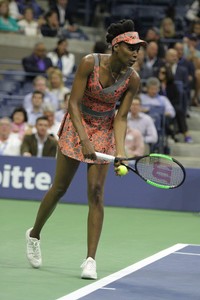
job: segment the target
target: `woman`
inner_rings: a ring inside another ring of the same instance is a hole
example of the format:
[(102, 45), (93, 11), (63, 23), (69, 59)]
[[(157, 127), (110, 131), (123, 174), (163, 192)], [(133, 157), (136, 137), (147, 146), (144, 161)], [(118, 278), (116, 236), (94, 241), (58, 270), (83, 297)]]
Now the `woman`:
[(12, 123), (11, 122), (12, 133), (16, 134), (20, 140), (22, 140), (25, 134), (29, 134), (31, 133), (31, 129), (29, 127), (27, 122), (28, 120), (27, 114), (26, 110), (22, 107), (17, 107), (12, 113), (11, 117)]
[(53, 68), (48, 74), (48, 81), (49, 91), (54, 94), (58, 101), (58, 109), (61, 109), (65, 94), (70, 92), (69, 88), (67, 88), (64, 84), (63, 76), (61, 71), (59, 69), (55, 68), (55, 69)]
[(5, 0), (0, 2), (0, 31), (5, 32), (20, 32), (20, 27), (18, 25), (16, 20), (12, 18), (9, 14), (9, 2)]
[[(36, 268), (40, 267), (42, 261), (40, 247), (40, 233), (42, 228), (56, 206), (59, 200), (64, 194), (68, 188), (81, 162), (87, 163), (88, 194), (89, 211), (88, 218), (88, 250), (86, 259), (82, 266), (82, 271), (81, 278), (93, 279), (97, 278), (95, 257), (103, 222), (103, 197), (104, 185), (109, 165), (106, 161), (97, 160), (95, 151), (113, 154), (120, 158), (125, 156), (124, 142), (126, 133), (127, 115), (131, 105), (133, 97), (137, 93), (140, 83), (138, 74), (133, 70), (132, 66), (136, 60), (138, 51), (141, 44), (145, 44), (145, 42), (139, 39), (138, 33), (134, 31), (134, 24), (132, 20), (123, 20), (118, 23), (110, 24), (106, 38), (108, 43), (112, 44), (112, 54), (89, 54), (83, 58), (77, 70), (69, 102), (68, 112), (66, 113), (60, 128), (59, 135), (56, 173), (53, 184), (41, 203), (34, 227), (26, 231), (27, 247), (27, 256), (31, 265)], [(119, 99), (122, 100), (116, 116), (115, 109), (116, 104)], [(116, 174), (119, 171), (116, 165)]]
[[(160, 84), (161, 88), (160, 89), (160, 93), (161, 95), (165, 95), (169, 99), (173, 106), (176, 112), (176, 114), (175, 118), (177, 123), (178, 129), (179, 132), (183, 134), (185, 143), (191, 143), (192, 139), (189, 134), (187, 125), (186, 118), (184, 111), (182, 108), (183, 102), (182, 104), (183, 98), (179, 89), (178, 83), (174, 82), (174, 78), (170, 68), (166, 67), (162, 66), (164, 67), (161, 67), (158, 73), (158, 79), (160, 80)], [(175, 132), (169, 130), (172, 137), (175, 141), (178, 141), (176, 137), (175, 136)]]
[(69, 74), (70, 74), (74, 71), (75, 65), (75, 58), (74, 54), (69, 52), (67, 48), (68, 48), (68, 43), (66, 39), (65, 38), (61, 38), (57, 43), (57, 47), (52, 51), (47, 54), (47, 55), (51, 60), (53, 64), (53, 66), (58, 68), (61, 70), (64, 77), (67, 78)]

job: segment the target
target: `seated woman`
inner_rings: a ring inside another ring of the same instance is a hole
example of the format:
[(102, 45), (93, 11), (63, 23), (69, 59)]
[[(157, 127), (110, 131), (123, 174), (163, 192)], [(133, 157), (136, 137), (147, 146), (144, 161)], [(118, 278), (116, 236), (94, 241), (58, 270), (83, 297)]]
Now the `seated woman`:
[(56, 69), (52, 69), (48, 74), (48, 83), (49, 91), (53, 94), (54, 94), (57, 99), (58, 103), (58, 109), (61, 109), (62, 107), (62, 102), (63, 104), (65, 94), (70, 92), (70, 91), (64, 84), (63, 76), (61, 71), (59, 69), (55, 68)]
[(8, 1), (4, 0), (0, 2), (0, 31), (5, 32), (20, 32), (20, 28), (16, 20), (9, 15), (9, 5)]
[(17, 137), (21, 140), (22, 140), (25, 134), (31, 134), (31, 130), (27, 123), (28, 119), (26, 110), (22, 107), (18, 107), (12, 112), (11, 119), (12, 121), (11, 126), (11, 130), (14, 135), (15, 133)]
[(64, 38), (62, 38), (58, 40), (56, 48), (54, 50), (47, 53), (47, 57), (48, 57), (51, 59), (53, 66), (59, 68), (61, 71), (64, 77), (67, 78), (69, 74), (70, 74), (74, 71), (75, 67), (75, 55), (68, 50), (68, 41)]
[(34, 18), (32, 7), (31, 9), (30, 7), (25, 9), (24, 14), (22, 20), (18, 21), (18, 24), (23, 31), (23, 33), (27, 36), (40, 36), (40, 32), (39, 25), (38, 21), (35, 21)]

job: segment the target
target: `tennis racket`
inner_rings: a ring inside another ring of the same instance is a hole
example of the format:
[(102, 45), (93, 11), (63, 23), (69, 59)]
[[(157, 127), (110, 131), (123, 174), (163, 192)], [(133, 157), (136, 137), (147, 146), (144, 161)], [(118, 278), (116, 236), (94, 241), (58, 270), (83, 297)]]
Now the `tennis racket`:
[[(186, 174), (185, 170), (181, 163), (175, 159), (167, 155), (155, 153), (143, 156), (138, 157), (126, 158), (118, 158), (107, 154), (96, 152), (97, 159), (113, 162), (120, 161), (120, 165), (125, 165), (128, 169), (136, 174), (146, 182), (151, 185), (158, 188), (165, 189), (173, 189), (178, 187), (183, 184), (184, 180), (185, 180)], [(126, 160), (129, 164), (125, 164)]]

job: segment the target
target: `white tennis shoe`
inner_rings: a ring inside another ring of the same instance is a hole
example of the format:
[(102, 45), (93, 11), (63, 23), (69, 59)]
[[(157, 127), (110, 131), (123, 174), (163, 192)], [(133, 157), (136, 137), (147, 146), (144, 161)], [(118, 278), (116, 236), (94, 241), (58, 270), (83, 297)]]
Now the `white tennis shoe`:
[(27, 256), (28, 260), (32, 267), (37, 268), (38, 268), (42, 265), (42, 261), (40, 245), (40, 240), (39, 240), (35, 238), (30, 237), (30, 233), (32, 229), (33, 228), (31, 228), (26, 231), (27, 253)]
[(81, 266), (82, 270), (81, 277), (83, 279), (97, 279), (96, 265), (96, 261), (93, 258), (89, 257), (85, 260), (84, 260), (83, 264)]

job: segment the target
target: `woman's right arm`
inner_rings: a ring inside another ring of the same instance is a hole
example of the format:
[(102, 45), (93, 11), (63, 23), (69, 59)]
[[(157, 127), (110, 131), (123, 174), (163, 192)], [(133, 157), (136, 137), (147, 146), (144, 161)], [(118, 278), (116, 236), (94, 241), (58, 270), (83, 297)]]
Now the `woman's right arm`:
[(89, 139), (82, 123), (82, 118), (80, 108), (83, 96), (86, 88), (88, 77), (92, 72), (94, 68), (94, 57), (91, 55), (86, 55), (82, 60), (77, 70), (73, 84), (72, 90), (70, 96), (68, 110), (71, 117), (72, 122), (79, 136), (82, 147), (82, 151), (85, 158), (94, 159), (96, 159), (96, 157), (94, 149)]

